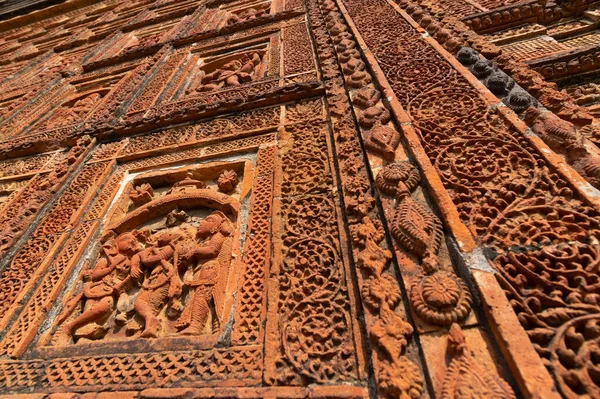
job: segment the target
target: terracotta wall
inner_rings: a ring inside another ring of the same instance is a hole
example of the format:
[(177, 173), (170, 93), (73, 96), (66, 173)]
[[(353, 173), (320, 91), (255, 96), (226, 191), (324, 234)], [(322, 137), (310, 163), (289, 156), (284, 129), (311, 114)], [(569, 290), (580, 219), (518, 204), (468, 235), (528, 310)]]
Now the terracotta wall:
[[(525, 42), (550, 32), (596, 12), (591, 2), (474, 2), (363, 0), (70, 1), (0, 22), (0, 397), (32, 398), (434, 398), (591, 398), (599, 396), (598, 352), (600, 300), (600, 162), (594, 134), (598, 127), (591, 98), (582, 103), (571, 83), (591, 86), (589, 68), (567, 71), (569, 85), (546, 74)], [(536, 49), (559, 59), (563, 48)]]

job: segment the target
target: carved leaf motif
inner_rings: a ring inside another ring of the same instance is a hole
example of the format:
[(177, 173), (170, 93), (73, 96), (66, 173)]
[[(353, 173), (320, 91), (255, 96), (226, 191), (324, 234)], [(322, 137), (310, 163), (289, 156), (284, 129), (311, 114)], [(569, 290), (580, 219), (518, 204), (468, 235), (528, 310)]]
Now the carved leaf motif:
[(380, 276), (387, 266), (392, 256), (390, 251), (382, 248), (374, 241), (369, 239), (366, 243), (365, 247), (358, 255), (357, 263), (360, 268), (369, 271), (370, 274), (377, 277)]
[(401, 316), (393, 312), (384, 301), (381, 307), (380, 318), (371, 330), (371, 339), (386, 352), (392, 361), (398, 360), (403, 352), (407, 345), (407, 338), (412, 334), (413, 330), (412, 326), (403, 320)]
[(298, 375), (309, 381), (324, 382), (353, 375), (355, 368), (354, 361), (351, 355), (353, 349), (349, 334), (349, 320), (344, 310), (344, 301), (345, 288), (341, 279), (338, 256), (335, 248), (325, 241), (313, 238), (297, 241), (288, 249), (282, 269), (283, 273), (280, 277), (280, 308), (285, 310), (285, 316), (281, 318), (282, 357), (277, 361), (282, 364), (286, 363), (290, 365), (296, 374), (285, 374), (278, 376), (279, 381), (291, 381)]
[(480, 365), (472, 356), (469, 351), (463, 334), (460, 328), (457, 324), (453, 324), (450, 329), (448, 349), (455, 355), (451, 362), (446, 373), (442, 390), (441, 399), (458, 399), (462, 398), (481, 399), (514, 399), (515, 395), (510, 386), (501, 378)]
[[(551, 308), (538, 313), (538, 317), (543, 321), (551, 325), (555, 326), (559, 326), (574, 318), (587, 315), (590, 312), (583, 310), (576, 309), (565, 307), (558, 308)], [(594, 308), (589, 310), (595, 310)]]
[(415, 201), (408, 197), (398, 205), (397, 209), (393, 218), (391, 229), (393, 235), (401, 245), (414, 254), (419, 256), (423, 256), (427, 253), (436, 253), (439, 247), (441, 238), (441, 229), (439, 220), (427, 209)]

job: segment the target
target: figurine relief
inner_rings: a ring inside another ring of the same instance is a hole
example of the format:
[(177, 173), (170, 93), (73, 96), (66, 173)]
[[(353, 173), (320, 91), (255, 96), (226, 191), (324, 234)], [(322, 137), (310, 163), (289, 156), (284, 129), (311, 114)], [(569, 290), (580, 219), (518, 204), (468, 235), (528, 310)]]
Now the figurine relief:
[(265, 52), (264, 50), (256, 50), (234, 57), (220, 66), (220, 62), (209, 63), (202, 68), (204, 74), (200, 79), (196, 79), (188, 89), (186, 93), (191, 94), (195, 92), (206, 92), (238, 86), (242, 84), (256, 80), (263, 76), (265, 67), (263, 59)]
[[(196, 178), (189, 171), (183, 178), (166, 188), (156, 188), (147, 183), (132, 185), (128, 197), (134, 206), (106, 236), (96, 264), (82, 273), (82, 290), (68, 301), (57, 320), (58, 328), (54, 343), (60, 346), (81, 342), (134, 338), (155, 338), (177, 335), (197, 335), (218, 333), (223, 320), (223, 308), (232, 257), (231, 253), (235, 226), (227, 212), (202, 205), (190, 205), (191, 201), (218, 207), (215, 202), (230, 203), (236, 200), (224, 193), (208, 188), (205, 182)], [(117, 235), (113, 233), (122, 221), (137, 213), (158, 215), (142, 222), (142, 225)], [(237, 178), (228, 182), (235, 188)]]
[(191, 290), (191, 299), (187, 302), (192, 305), (187, 307), (177, 323), (177, 328), (184, 328), (180, 333), (188, 335), (201, 334), (210, 312), (212, 312), (223, 303), (223, 293), (217, 285), (223, 262), (219, 257), (225, 247), (230, 245), (229, 239), (235, 228), (226, 215), (219, 211), (214, 211), (197, 227), (197, 238), (203, 240), (202, 244), (197, 244), (188, 256), (192, 259), (192, 268), (185, 274), (192, 277), (183, 281)]
[(229, 12), (229, 15), (225, 24), (226, 26), (238, 23), (248, 22), (253, 20), (264, 16), (268, 14), (270, 10), (270, 2), (265, 3), (261, 4), (239, 11), (235, 12)]
[[(106, 320), (114, 311), (119, 297), (124, 294), (127, 286), (132, 285), (142, 277), (139, 269), (132, 269), (132, 258), (142, 249), (134, 233), (124, 233), (103, 246), (101, 259), (97, 262), (92, 270), (84, 272), (83, 277), (85, 282), (81, 293), (73, 298), (67, 305), (58, 319), (58, 323), (62, 323), (72, 312), (79, 303), (83, 303), (83, 311), (78, 317), (63, 324), (59, 338), (61, 344), (67, 344), (71, 337), (84, 337), (92, 339), (103, 336), (106, 332), (104, 325), (100, 323)], [(83, 330), (75, 334), (79, 329)]]
[(63, 126), (74, 124), (82, 121), (102, 99), (102, 93), (94, 92), (81, 97), (74, 101), (72, 100), (62, 105), (58, 111), (49, 119), (44, 124), (45, 129), (51, 129)]
[(177, 274), (177, 255), (176, 242), (183, 238), (181, 234), (174, 232), (167, 232), (161, 234), (151, 246), (136, 254), (132, 260), (132, 264), (135, 270), (144, 270), (149, 276), (143, 281), (141, 289), (135, 301), (134, 308), (137, 314), (144, 319), (144, 329), (140, 337), (149, 338), (154, 338), (158, 336), (161, 326), (157, 315), (168, 301), (169, 305), (167, 312), (174, 313), (180, 313), (183, 309), (180, 299), (182, 289), (182, 285)]

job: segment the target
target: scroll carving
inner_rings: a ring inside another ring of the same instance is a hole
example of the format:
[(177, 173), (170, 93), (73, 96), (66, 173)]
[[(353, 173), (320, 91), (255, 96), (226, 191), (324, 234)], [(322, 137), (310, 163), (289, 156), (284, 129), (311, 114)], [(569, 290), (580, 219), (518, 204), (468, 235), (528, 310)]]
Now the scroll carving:
[(587, 396), (592, 397), (600, 395), (600, 390), (598, 382), (598, 369), (596, 359), (598, 355), (600, 339), (599, 318), (597, 314), (573, 318), (562, 326), (558, 331), (550, 347), (551, 355), (551, 366), (558, 381), (558, 386), (565, 398), (573, 399)]
[[(322, 120), (311, 123), (300, 123), (287, 128), (285, 134), (288, 141), (283, 158), (282, 211), (282, 223), (281, 262), (278, 278), (278, 319), (277, 344), (272, 355), (274, 359), (273, 372), (268, 374), (270, 382), (277, 385), (304, 383), (315, 383), (320, 384), (355, 380), (358, 376), (357, 349), (353, 337), (355, 333), (350, 307), (350, 294), (340, 249), (334, 201), (329, 197), (328, 185), (332, 180), (328, 162), (326, 127)], [(300, 112), (310, 110), (293, 106)]]
[(587, 359), (588, 354), (593, 356), (597, 342), (597, 319), (596, 314), (600, 312), (600, 280), (598, 276), (600, 265), (600, 249), (595, 245), (557, 244), (540, 249), (498, 256), (493, 263), (500, 274), (500, 281), (520, 321), (537, 351), (558, 381), (559, 386), (565, 397), (574, 398), (585, 392), (593, 396), (599, 387), (595, 379), (595, 369)]
[[(513, 310), (539, 356), (532, 359), (564, 398), (599, 397), (600, 283), (600, 209), (592, 189), (541, 143), (564, 155), (592, 185), (600, 185), (600, 163), (583, 155), (598, 126), (575, 127), (589, 119), (565, 94), (530, 70), (499, 55), (498, 47), (476, 40), (457, 19), (439, 21), (426, 13), (462, 12), (470, 25), (502, 26), (524, 35), (532, 32), (512, 24), (534, 17), (557, 22), (569, 5), (540, 1), (482, 0), (456, 3), (449, 0), (134, 0), (72, 1), (0, 22), (0, 139), (0, 378), (0, 391), (5, 395), (54, 396), (110, 394), (128, 399), (168, 397), (387, 398), (417, 399), (425, 397), (514, 399), (533, 395), (522, 388), (525, 374), (507, 344), (496, 318), (492, 335), (480, 320), (493, 312), (472, 312), (473, 298), (452, 264), (459, 262), (487, 305), (478, 275), (503, 288), (496, 299)], [(570, 29), (597, 29), (597, 24), (580, 24), (585, 1), (571, 6), (579, 13), (563, 27), (535, 26), (561, 34)], [(555, 118), (516, 85), (524, 82), (552, 112), (559, 108), (574, 125)], [(561, 80), (569, 69), (593, 70), (591, 54), (584, 65), (552, 64)], [(511, 79), (475, 51), (461, 46), (468, 41), (515, 75)], [(576, 98), (588, 103), (599, 90), (592, 84)], [(553, 15), (515, 15), (534, 8)], [(515, 392), (507, 383), (515, 381), (523, 392)], [(511, 109), (523, 116), (527, 124), (515, 119)], [(508, 14), (491, 10), (502, 5)]]

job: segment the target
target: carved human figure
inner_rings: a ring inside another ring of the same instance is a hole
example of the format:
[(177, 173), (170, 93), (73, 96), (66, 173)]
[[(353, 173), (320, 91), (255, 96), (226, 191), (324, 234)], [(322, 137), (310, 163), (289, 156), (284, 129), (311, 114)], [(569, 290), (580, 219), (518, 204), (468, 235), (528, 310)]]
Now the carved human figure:
[[(116, 307), (116, 303), (120, 295), (124, 293), (128, 286), (132, 285), (142, 277), (141, 271), (133, 266), (131, 261), (142, 249), (139, 242), (134, 233), (130, 232), (117, 236), (113, 241), (109, 241), (102, 249), (103, 256), (96, 264), (93, 269), (84, 273), (84, 280), (88, 280), (84, 285), (82, 292), (70, 301), (63, 312), (59, 317), (58, 322), (62, 322), (69, 316), (80, 301), (84, 302), (84, 310), (78, 317), (63, 324), (59, 340), (62, 344), (66, 344), (77, 330), (92, 323), (99, 323), (105, 320), (112, 314)], [(104, 328), (99, 328), (88, 334), (90, 336), (102, 335)]]
[(257, 8), (251, 7), (239, 13), (231, 13), (227, 20), (226, 25), (228, 25), (250, 21), (263, 16), (268, 12), (268, 8)]
[(233, 59), (214, 71), (203, 76), (199, 83), (192, 86), (189, 91), (199, 91), (203, 92), (216, 90), (227, 87), (236, 86), (254, 80), (262, 62), (261, 55), (257, 52), (253, 52), (245, 63), (240, 59)]
[(72, 124), (78, 122), (87, 116), (87, 115), (101, 99), (101, 95), (98, 93), (92, 93), (78, 100), (71, 106), (64, 106), (58, 111), (45, 123), (45, 127), (49, 129)]
[(161, 330), (161, 322), (157, 316), (165, 305), (169, 303), (169, 312), (177, 314), (184, 310), (180, 300), (182, 285), (178, 273), (178, 257), (176, 245), (184, 236), (177, 232), (168, 231), (159, 235), (155, 243), (136, 254), (132, 259), (132, 269), (149, 272), (149, 276), (144, 281), (134, 304), (134, 309), (144, 320), (145, 325), (140, 337), (149, 338), (156, 338)]
[(197, 229), (197, 239), (204, 240), (189, 252), (188, 258), (193, 260), (192, 278), (183, 282), (192, 290), (192, 296), (184, 312), (178, 321), (177, 328), (182, 329), (180, 334), (191, 335), (201, 334), (210, 313), (216, 311), (216, 305), (222, 303), (223, 292), (216, 286), (220, 277), (221, 266), (219, 257), (227, 239), (234, 232), (234, 227), (226, 215), (219, 211), (214, 211), (201, 222)]

